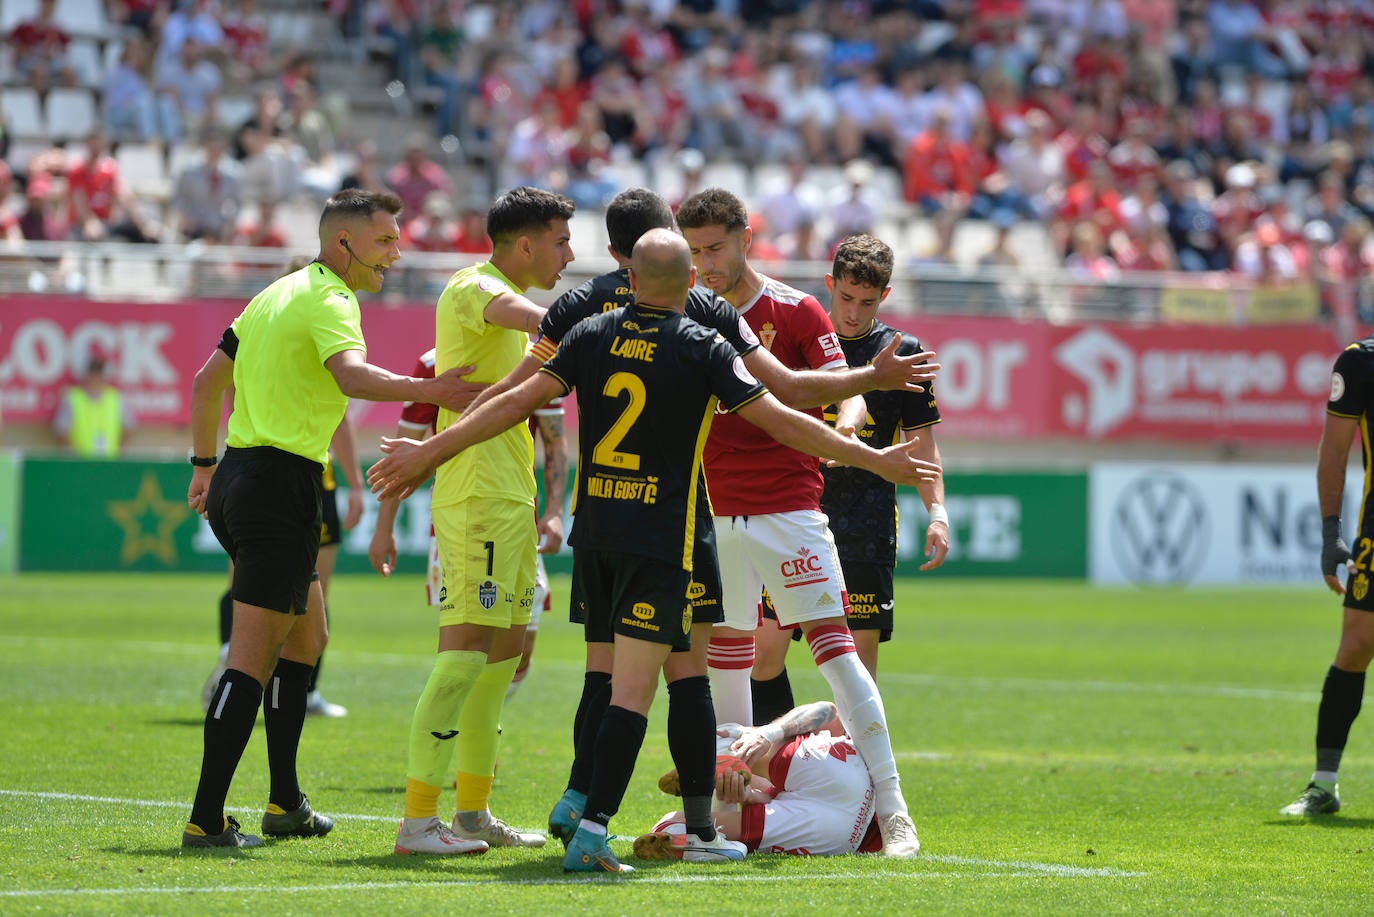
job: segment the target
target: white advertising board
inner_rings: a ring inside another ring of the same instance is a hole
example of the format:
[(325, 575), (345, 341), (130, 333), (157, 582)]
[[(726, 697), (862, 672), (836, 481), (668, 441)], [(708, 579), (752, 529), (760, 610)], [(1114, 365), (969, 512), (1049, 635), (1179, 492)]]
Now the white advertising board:
[[(1104, 463), (1092, 466), (1089, 476), (1089, 580), (1097, 584), (1197, 584), (1220, 585), (1302, 584), (1320, 585), (1321, 523), (1316, 494), (1314, 457), (1313, 465), (1277, 465), (1198, 463)], [(1348, 543), (1353, 540), (1363, 485), (1363, 471), (1353, 466), (1348, 474), (1342, 515)]]

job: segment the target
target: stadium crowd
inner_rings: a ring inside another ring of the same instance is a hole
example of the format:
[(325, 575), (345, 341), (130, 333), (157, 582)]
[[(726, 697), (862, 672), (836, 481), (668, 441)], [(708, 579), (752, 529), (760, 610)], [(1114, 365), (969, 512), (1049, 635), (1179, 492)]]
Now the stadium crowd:
[[(283, 244), (273, 204), (302, 194), (320, 199), (342, 186), (392, 187), (405, 199), (406, 244), (420, 250), (481, 250), (476, 221), (490, 195), (522, 182), (565, 192), (583, 209), (600, 209), (621, 186), (617, 164), (637, 163), (650, 186), (663, 168), (686, 173), (687, 186), (705, 165), (729, 160), (788, 180), (751, 188), (759, 258), (825, 259), (840, 239), (892, 217), (933, 220), (933, 249), (898, 253), (927, 263), (971, 259), (948, 249), (959, 220), (983, 220), (1002, 230), (988, 263), (1012, 263), (1005, 232), (1020, 221), (1042, 224), (1065, 268), (1086, 279), (1110, 280), (1124, 271), (1233, 271), (1263, 283), (1354, 281), (1371, 260), (1370, 216), (1374, 211), (1374, 3), (1364, 0), (595, 0), (482, 3), (459, 0), (324, 0), (339, 29), (331, 44), (386, 60), (394, 93), (417, 104), (417, 136), (391, 165), (368, 137), (355, 136), (344, 104), (319, 83), (315, 48), (276, 47), (258, 0), (126, 0), (104, 4), (111, 30), (93, 80), (100, 111), (94, 135), (0, 167), (0, 232), (10, 239), (190, 239), (251, 245)], [(54, 11), (68, 0), (38, 0), (33, 16), (12, 25), (3, 79), (45, 95), (82, 82), (72, 40)], [(160, 143), (177, 165), (165, 209), (123, 192), (111, 142)], [(243, 115), (227, 110), (225, 100), (252, 92), (256, 103)]]

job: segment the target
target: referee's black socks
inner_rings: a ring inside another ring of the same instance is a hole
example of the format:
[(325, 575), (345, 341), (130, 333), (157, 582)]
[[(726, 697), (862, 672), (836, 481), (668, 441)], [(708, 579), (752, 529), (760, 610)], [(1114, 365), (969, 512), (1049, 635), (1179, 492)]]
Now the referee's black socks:
[(271, 784), (269, 801), (288, 813), (300, 806), (301, 794), (297, 778), (297, 752), (306, 712), (307, 693), (314, 667), (303, 663), (280, 659), (263, 695), (263, 706)]
[(200, 777), (190, 821), (210, 835), (219, 834), (224, 830), (224, 804), (232, 778), (251, 735), (264, 690), (255, 678), (235, 669), (227, 669), (223, 675), (207, 710), (204, 728), (204, 746)]

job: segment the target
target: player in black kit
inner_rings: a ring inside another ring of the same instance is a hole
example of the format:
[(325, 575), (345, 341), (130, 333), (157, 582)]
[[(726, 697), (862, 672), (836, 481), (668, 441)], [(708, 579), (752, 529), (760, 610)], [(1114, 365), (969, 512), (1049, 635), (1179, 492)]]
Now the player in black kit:
[[(918, 393), (939, 367), (925, 362), (932, 354), (898, 357), (895, 345), (877, 354), (870, 365), (836, 372), (791, 370), (773, 358), (735, 308), (702, 286), (691, 288), (685, 314), (699, 324), (715, 329), (743, 357), (746, 366), (780, 401), (793, 408), (815, 407), (876, 389), (901, 389)], [(712, 625), (723, 620), (722, 594), (712, 518), (703, 476), (698, 485), (695, 529), (696, 541), (689, 594), (692, 603), (693, 635), (690, 651), (672, 654), (665, 670), (669, 698), (670, 750), (682, 779), (683, 808), (693, 812), (698, 798), (709, 806), (715, 785), (713, 770), (690, 766), (688, 758), (702, 756), (701, 749), (681, 747), (672, 737), (697, 732), (691, 723), (675, 729), (681, 711), (701, 711), (710, 701), (706, 654)], [(540, 324), (539, 336), (528, 355), (507, 378), (479, 396), (474, 406), (519, 384), (555, 354), (569, 332), (587, 318), (635, 303), (629, 280), (630, 253), (643, 234), (654, 228), (670, 229), (675, 226), (669, 203), (651, 190), (636, 188), (619, 193), (605, 212), (610, 251), (620, 268), (589, 280), (555, 300)], [(549, 816), (549, 832), (568, 843), (582, 813), (589, 790), (594, 729), (588, 733), (584, 724), (599, 722), (611, 698), (611, 642), (588, 642), (583, 691), (574, 721), (574, 754), (567, 790)], [(573, 602), (569, 616), (574, 623), (584, 623), (580, 609)], [(714, 706), (707, 710), (714, 725)]]
[[(1374, 572), (1374, 501), (1370, 501), (1372, 467), (1369, 452), (1370, 421), (1374, 414), (1374, 336), (1350, 344), (1335, 360), (1317, 464), (1317, 485), (1323, 540), (1319, 567), (1330, 590), (1344, 596), (1342, 633), (1335, 657), (1326, 675), (1317, 714), (1316, 767), (1309, 784), (1299, 798), (1281, 809), (1279, 814), (1301, 816), (1332, 814), (1339, 810), (1338, 771), (1351, 727), (1361, 708), (1367, 670), (1374, 655), (1374, 591), (1369, 588)], [(1362, 445), (1364, 476), (1359, 525), (1353, 555), (1341, 536), (1341, 520), (1348, 456), (1357, 435)], [(1340, 574), (1347, 574), (1343, 585)]]
[[(695, 275), (686, 241), (668, 229), (647, 232), (635, 246), (629, 281), (637, 304), (580, 323), (540, 373), (469, 413), (444, 433), (422, 444), (403, 440), (383, 441), (388, 456), (370, 470), (369, 479), (382, 496), (410, 492), (439, 462), (511, 425), (554, 396), (576, 388), (580, 417), (577, 507), (569, 543), (575, 548), (573, 601), (584, 605), (588, 641), (615, 641), (610, 704), (599, 722), (583, 728), (596, 731), (590, 793), (563, 862), (567, 871), (626, 871), (607, 847), (606, 825), (619, 807), (641, 745), (656, 684), (672, 649), (687, 649), (691, 620), (688, 599), (702, 446), (719, 398), (721, 407), (759, 425), (782, 443), (910, 482), (938, 475), (938, 466), (912, 459), (908, 447), (874, 451), (777, 402), (751, 375), (733, 348), (681, 313)], [(699, 862), (738, 860), (745, 851), (716, 834), (709, 817), (709, 797), (700, 828), (691, 823), (677, 856)], [(707, 767), (714, 752), (714, 722), (683, 741), (706, 751)]]
[[(860, 659), (876, 681), (879, 643), (891, 640), (894, 616), (893, 574), (896, 563), (896, 486), (859, 468), (822, 466), (825, 484), (821, 505), (836, 543), (849, 600), (848, 621)], [(867, 365), (901, 334), (877, 319), (876, 311), (889, 294), (894, 257), (889, 246), (870, 234), (848, 237), (836, 250), (831, 273), (826, 276), (831, 318), (850, 367)], [(867, 421), (853, 433), (867, 445), (880, 447), (909, 440), (920, 430), (920, 457), (939, 463), (939, 452), (932, 426), (941, 420), (932, 387), (927, 384), (925, 393), (882, 391), (866, 393)], [(756, 635), (757, 651), (752, 687), (755, 723), (766, 723), (794, 707), (784, 662), (792, 633), (765, 626)], [(930, 518), (926, 533), (924, 572), (941, 566), (949, 549), (949, 532), (942, 477), (917, 486)], [(905, 355), (922, 352), (922, 345), (914, 339), (901, 340), (897, 353)], [(834, 419), (834, 410), (827, 410), (827, 419)]]

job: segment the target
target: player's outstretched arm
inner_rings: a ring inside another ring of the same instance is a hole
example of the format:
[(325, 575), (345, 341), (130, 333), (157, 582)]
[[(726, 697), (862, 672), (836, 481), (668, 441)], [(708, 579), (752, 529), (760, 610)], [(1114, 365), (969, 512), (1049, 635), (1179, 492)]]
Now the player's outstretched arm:
[(843, 436), (830, 427), (810, 416), (786, 407), (770, 394), (766, 393), (738, 409), (739, 415), (764, 430), (780, 443), (809, 454), (867, 470), (895, 483), (913, 485), (939, 476), (941, 466), (915, 458), (914, 451), (917, 441), (876, 451), (853, 439)]
[(373, 401), (410, 401), (434, 404), (456, 411), (464, 410), (486, 385), (466, 381), (464, 377), (474, 370), (472, 366), (455, 367), (436, 377), (423, 379), (399, 375), (365, 361), (362, 350), (340, 351), (328, 358), (324, 365), (334, 377), (341, 391), (349, 397)]
[(785, 366), (765, 348), (759, 347), (743, 357), (747, 368), (785, 405), (798, 409), (824, 406), (874, 390), (903, 390), (919, 393), (925, 390), (921, 383), (933, 380), (940, 369), (940, 364), (928, 362), (935, 353), (925, 352), (903, 356), (895, 354), (901, 335), (895, 335), (893, 340), (868, 366), (834, 370), (792, 370)]
[(563, 385), (549, 374), (539, 373), (516, 388), (488, 401), (478, 409), (466, 411), (452, 426), (422, 443), (407, 439), (382, 438), (381, 449), (386, 455), (369, 469), (368, 481), (374, 494), (380, 499), (407, 497), (435, 472), (439, 466), (465, 449), (491, 438), (527, 419), (542, 404), (565, 393)]
[(483, 391), (477, 395), (465, 410), (471, 411), (491, 399), (514, 388), (535, 374), (542, 364), (539, 359), (527, 353), (511, 372), (498, 382), (485, 386)]

